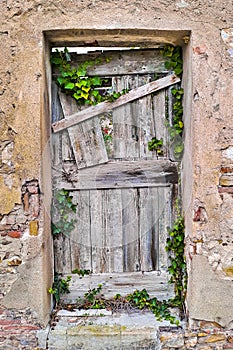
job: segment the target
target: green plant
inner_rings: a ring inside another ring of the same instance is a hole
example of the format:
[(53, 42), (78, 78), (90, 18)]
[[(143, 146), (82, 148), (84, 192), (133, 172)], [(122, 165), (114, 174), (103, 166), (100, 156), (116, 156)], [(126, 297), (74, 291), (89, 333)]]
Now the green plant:
[(163, 301), (159, 301), (156, 297), (152, 298), (150, 298), (148, 293), (146, 289), (140, 290), (142, 291), (137, 290), (127, 296), (127, 300), (135, 305), (135, 306), (141, 310), (143, 309), (147, 309), (153, 312), (153, 313), (158, 321), (166, 320), (170, 321), (171, 324), (174, 324), (179, 325), (179, 320), (177, 320), (175, 316), (171, 315), (170, 311), (169, 310), (173, 305), (168, 302), (164, 300)]
[[(88, 68), (103, 62), (102, 58), (98, 58), (92, 61), (86, 61), (81, 64), (76, 68), (72, 68), (70, 63), (71, 61), (71, 55), (66, 47), (63, 51), (56, 50), (56, 52), (53, 52), (51, 58), (51, 63), (58, 68), (60, 74), (57, 78), (57, 83), (61, 88), (65, 92), (70, 95), (76, 100), (78, 104), (83, 105), (85, 104), (92, 105), (108, 100), (112, 102), (128, 91), (129, 90), (125, 89), (120, 92), (110, 92), (107, 90), (105, 90), (105, 94), (98, 89), (104, 86), (104, 84), (108, 82), (108, 79), (97, 77), (99, 76), (89, 77), (87, 73)], [(105, 62), (107, 63), (111, 60), (106, 57)]]
[(183, 67), (182, 52), (181, 47), (177, 46), (175, 47), (171, 45), (165, 45), (161, 52), (166, 59), (167, 57), (167, 60), (165, 62), (165, 68), (170, 70), (170, 69), (174, 71), (174, 72), (177, 76), (181, 76), (183, 71)]
[[(173, 146), (174, 157), (178, 160), (183, 152), (184, 146), (182, 141), (183, 127), (184, 127), (183, 122), (183, 107), (182, 102), (184, 91), (180, 86), (176, 86), (171, 89), (171, 92), (173, 96), (172, 113), (172, 118), (171, 122), (169, 119), (168, 102), (168, 97), (166, 100), (166, 125), (168, 129), (170, 137), (170, 141)], [(163, 56), (167, 59), (165, 62), (165, 69), (172, 69), (177, 76), (182, 77), (183, 68), (182, 51), (180, 47), (175, 47), (171, 45), (166, 45), (162, 51)]]
[(73, 275), (74, 274), (78, 274), (80, 276), (84, 277), (86, 275), (90, 275), (91, 271), (86, 269), (82, 270), (83, 269), (78, 270), (80, 269), (76, 269), (72, 270)]
[(78, 307), (82, 307), (96, 309), (100, 309), (105, 308), (105, 303), (103, 299), (99, 295), (102, 289), (102, 285), (100, 283), (97, 288), (90, 289), (87, 293), (84, 294), (84, 298), (79, 298), (77, 301), (77, 305)]
[(169, 237), (167, 238), (166, 249), (169, 255), (170, 263), (168, 270), (171, 276), (170, 283), (174, 283), (175, 297), (169, 302), (174, 306), (179, 308), (182, 315), (185, 310), (184, 304), (185, 300), (187, 283), (187, 274), (185, 257), (184, 253), (185, 245), (184, 241), (185, 237), (185, 232), (184, 219), (182, 216), (178, 216), (174, 223), (173, 227), (168, 230)]
[(159, 155), (163, 155), (163, 148), (162, 150), (163, 144), (163, 139), (158, 139), (155, 137), (153, 137), (148, 143), (148, 150), (151, 151), (156, 151), (156, 154)]
[(52, 223), (52, 234), (55, 236), (62, 234), (67, 237), (74, 228), (75, 228), (75, 224), (76, 220), (70, 218), (70, 215), (73, 211), (75, 214), (76, 210), (76, 206), (73, 202), (73, 198), (68, 190), (60, 189), (62, 190), (57, 190), (54, 192), (52, 210), (52, 220), (56, 220)]
[(65, 293), (69, 293), (69, 283), (71, 280), (71, 276), (67, 276), (67, 278), (65, 279), (60, 278), (59, 274), (55, 274), (53, 286), (50, 288), (49, 288), (48, 292), (54, 296), (56, 303), (57, 303), (60, 301), (61, 295)]

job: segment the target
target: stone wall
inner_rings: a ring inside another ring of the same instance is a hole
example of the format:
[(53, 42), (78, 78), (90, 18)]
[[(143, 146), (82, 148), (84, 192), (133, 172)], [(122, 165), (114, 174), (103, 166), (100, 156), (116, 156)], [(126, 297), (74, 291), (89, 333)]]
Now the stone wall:
[(51, 299), (47, 291), (52, 282), (53, 261), (49, 217), (50, 198), (51, 194), (48, 144), (50, 131), (49, 118), (49, 74), (49, 42), (64, 44), (77, 42), (81, 45), (90, 44), (96, 40), (101, 44), (147, 43), (151, 47), (158, 42), (168, 42), (182, 45), (184, 50), (185, 124), (185, 148), (182, 183), (186, 226), (186, 248), (189, 277), (187, 304), (191, 322), (202, 321), (216, 322), (225, 329), (230, 329), (233, 317), (230, 311), (232, 307), (233, 245), (232, 235), (233, 225), (232, 209), (233, 199), (233, 133), (232, 122), (233, 98), (233, 53), (232, 2), (227, 0), (213, 0), (196, 1), (188, 0), (106, 1), (102, 0), (62, 1), (33, 0), (23, 1), (2, 0), (0, 19), (1, 60), (0, 73), (0, 187), (1, 191), (0, 214), (0, 264), (1, 304), (9, 310), (30, 310), (41, 325), (45, 325), (49, 319)]

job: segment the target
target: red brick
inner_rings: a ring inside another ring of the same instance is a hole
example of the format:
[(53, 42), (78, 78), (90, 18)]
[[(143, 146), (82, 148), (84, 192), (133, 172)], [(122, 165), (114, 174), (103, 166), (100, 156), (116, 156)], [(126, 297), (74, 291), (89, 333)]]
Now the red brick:
[(20, 238), (21, 236), (21, 232), (19, 231), (10, 231), (9, 233), (8, 231), (8, 236), (12, 238)]
[(3, 237), (7, 236), (7, 232), (1, 232), (1, 236)]
[(17, 325), (21, 323), (21, 322), (20, 320), (16, 320), (8, 319), (10, 320), (2, 319), (4, 320), (0, 320), (0, 326), (5, 325), (12, 325), (17, 324)]

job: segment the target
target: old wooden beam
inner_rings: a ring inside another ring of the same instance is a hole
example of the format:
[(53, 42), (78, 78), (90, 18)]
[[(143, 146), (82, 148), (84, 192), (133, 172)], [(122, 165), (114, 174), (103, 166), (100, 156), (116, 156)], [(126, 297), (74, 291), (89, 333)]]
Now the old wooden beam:
[(126, 161), (112, 162), (94, 167), (81, 169), (77, 172), (71, 173), (67, 182), (64, 175), (62, 180), (60, 177), (62, 175), (59, 173), (57, 181), (57, 186), (61, 188), (85, 190), (88, 189), (98, 189), (121, 188), (144, 187), (149, 187), (168, 186), (171, 184), (177, 183), (178, 179), (176, 163), (156, 159), (154, 160)]
[(149, 83), (137, 88), (130, 91), (127, 94), (123, 95), (114, 102), (110, 102), (106, 101), (90, 107), (69, 116), (65, 114), (65, 118), (52, 124), (53, 132), (58, 132), (65, 129), (80, 123), (96, 116), (107, 112), (113, 109), (140, 98), (152, 93), (160, 90), (176, 83), (180, 82), (180, 78), (173, 74), (157, 80)]

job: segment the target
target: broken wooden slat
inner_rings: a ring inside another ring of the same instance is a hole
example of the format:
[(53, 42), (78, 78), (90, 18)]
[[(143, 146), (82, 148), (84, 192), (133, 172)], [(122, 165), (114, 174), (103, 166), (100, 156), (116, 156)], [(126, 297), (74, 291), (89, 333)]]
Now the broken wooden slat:
[[(108, 159), (107, 153), (98, 117), (89, 120), (85, 120), (81, 125), (76, 125), (68, 129), (69, 136), (77, 166), (79, 169), (98, 164), (106, 163)], [(59, 95), (61, 103), (65, 117), (71, 113), (77, 112), (77, 104), (75, 100), (70, 96), (65, 95), (64, 93), (60, 93)]]
[(137, 88), (130, 91), (126, 94), (119, 97), (116, 101), (111, 103), (107, 101), (98, 104), (90, 107), (66, 117), (65, 119), (56, 122), (52, 124), (53, 131), (57, 132), (75, 125), (79, 123), (94, 117), (102, 113), (105, 113), (113, 109), (140, 98), (149, 94), (167, 87), (176, 83), (180, 82), (180, 78), (179, 78), (174, 74), (170, 75), (152, 82)]
[(74, 173), (69, 177), (70, 181), (65, 181), (58, 183), (58, 188), (75, 189), (79, 189), (83, 190), (90, 189), (126, 188), (133, 187), (147, 187), (168, 186), (172, 183), (177, 183), (178, 178), (176, 164), (168, 161), (154, 159), (149, 161), (144, 160), (138, 161), (126, 161), (110, 162), (106, 164), (97, 166), (93, 168), (85, 168), (80, 170), (76, 173)]

